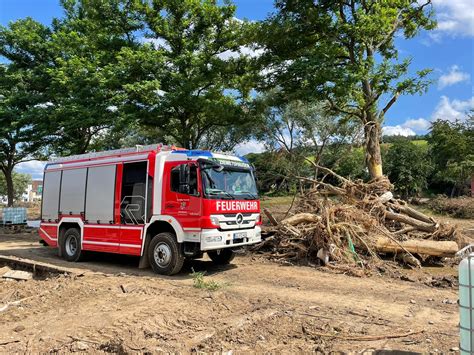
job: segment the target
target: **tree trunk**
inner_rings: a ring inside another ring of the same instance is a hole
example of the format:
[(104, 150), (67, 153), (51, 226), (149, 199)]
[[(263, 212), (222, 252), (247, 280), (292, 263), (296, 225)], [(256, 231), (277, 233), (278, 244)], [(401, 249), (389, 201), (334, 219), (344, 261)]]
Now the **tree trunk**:
[(7, 204), (8, 208), (13, 206), (14, 198), (14, 193), (13, 174), (13, 169), (6, 169), (3, 171), (5, 178), (7, 190)]
[(380, 237), (376, 242), (376, 249), (381, 252), (387, 252), (394, 253), (407, 252), (433, 256), (448, 257), (453, 257), (459, 248), (455, 241), (444, 241), (422, 240), (417, 240), (417, 239), (402, 241), (398, 243), (385, 237)]
[(302, 223), (316, 223), (321, 221), (321, 217), (311, 213), (300, 213), (293, 216), (287, 218), (281, 221), (281, 224), (296, 225), (298, 225)]
[(430, 223), (423, 222), (419, 220), (399, 213), (395, 213), (387, 210), (385, 213), (385, 217), (391, 220), (400, 222), (414, 227), (419, 230), (429, 233), (432, 233), (436, 231), (436, 230), (439, 226), (435, 223), (431, 221), (430, 222)]
[(364, 127), (364, 131), (366, 148), (366, 164), (372, 179), (379, 178), (383, 176), (381, 155), (380, 144), (381, 128), (379, 123), (375, 121), (371, 121), (366, 123)]

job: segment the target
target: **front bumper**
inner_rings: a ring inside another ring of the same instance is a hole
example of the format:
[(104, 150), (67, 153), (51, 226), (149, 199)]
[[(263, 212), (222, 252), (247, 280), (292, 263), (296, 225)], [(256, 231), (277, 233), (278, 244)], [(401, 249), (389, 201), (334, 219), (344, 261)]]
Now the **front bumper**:
[[(244, 229), (224, 231), (220, 231), (217, 229), (208, 229), (202, 230), (201, 235), (201, 251), (215, 250), (232, 247), (236, 247), (253, 244), (257, 243), (261, 241), (261, 229), (258, 225), (253, 228), (249, 229)], [(242, 233), (242, 231), (246, 233), (245, 237), (241, 238), (234, 239), (234, 233)]]

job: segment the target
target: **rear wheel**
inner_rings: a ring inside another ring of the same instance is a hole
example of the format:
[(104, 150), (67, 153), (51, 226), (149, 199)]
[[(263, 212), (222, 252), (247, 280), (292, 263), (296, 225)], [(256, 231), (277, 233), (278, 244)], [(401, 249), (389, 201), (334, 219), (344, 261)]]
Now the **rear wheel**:
[(210, 251), (209, 250), (208, 255), (215, 265), (223, 265), (228, 264), (233, 260), (235, 256), (235, 252), (233, 250), (226, 248), (228, 249), (223, 249), (214, 251)]
[(178, 243), (174, 234), (165, 232), (156, 235), (151, 241), (148, 247), (148, 258), (154, 272), (163, 275), (172, 275), (181, 271), (185, 258), (181, 251)]
[(66, 260), (72, 262), (80, 261), (83, 255), (81, 247), (81, 240), (80, 231), (76, 228), (68, 228), (65, 233), (61, 240), (62, 257)]

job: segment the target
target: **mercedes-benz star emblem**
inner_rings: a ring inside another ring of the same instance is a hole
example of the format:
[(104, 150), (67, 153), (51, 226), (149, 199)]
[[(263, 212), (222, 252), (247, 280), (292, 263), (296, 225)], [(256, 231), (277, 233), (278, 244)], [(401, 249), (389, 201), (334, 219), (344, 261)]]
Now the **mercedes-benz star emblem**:
[(238, 213), (236, 217), (236, 222), (239, 226), (240, 225), (243, 223), (243, 215), (240, 213)]

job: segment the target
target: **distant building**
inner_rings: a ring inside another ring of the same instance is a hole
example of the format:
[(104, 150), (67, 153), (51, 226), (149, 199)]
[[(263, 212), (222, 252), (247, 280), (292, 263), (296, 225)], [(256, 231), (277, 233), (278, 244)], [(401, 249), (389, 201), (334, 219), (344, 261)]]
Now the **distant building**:
[(33, 180), (31, 184), (28, 184), (26, 191), (24, 192), (22, 196), (22, 200), (25, 202), (31, 202), (40, 201), (42, 197), (43, 181), (41, 180)]

